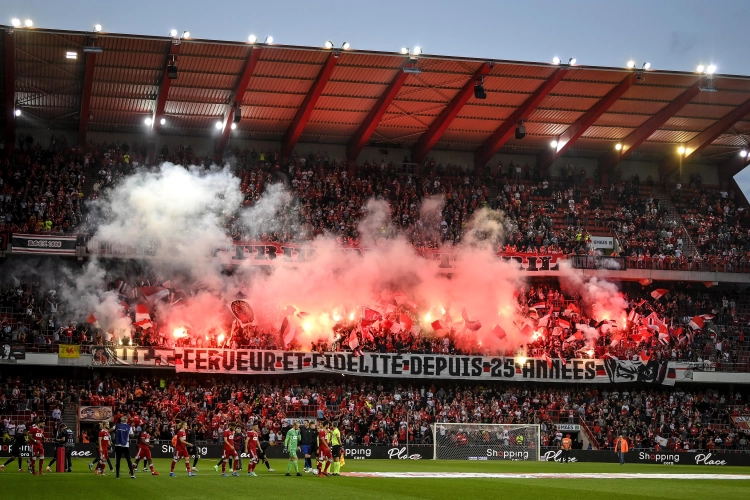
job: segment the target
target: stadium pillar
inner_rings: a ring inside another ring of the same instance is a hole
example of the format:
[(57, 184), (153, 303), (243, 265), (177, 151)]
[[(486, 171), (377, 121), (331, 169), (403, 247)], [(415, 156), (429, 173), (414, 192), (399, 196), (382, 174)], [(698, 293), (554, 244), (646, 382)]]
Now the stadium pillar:
[(568, 127), (565, 131), (557, 140), (557, 148), (546, 150), (538, 156), (537, 163), (541, 175), (544, 176), (553, 163), (559, 158), (602, 116), (637, 80), (637, 74), (634, 72), (629, 75), (610, 91), (590, 109), (585, 113), (575, 122)]
[(167, 102), (172, 81), (168, 74), (168, 66), (172, 63), (176, 62), (176, 58), (180, 51), (180, 44), (171, 39), (164, 67), (161, 81), (157, 96), (156, 103), (152, 117), (151, 129), (157, 136), (162, 126), (160, 122), (165, 114), (165, 107)]
[[(718, 138), (744, 117), (750, 113), (750, 98), (724, 116), (684, 145), (686, 151), (682, 159), (683, 164), (694, 155), (699, 152)], [(680, 168), (680, 157), (674, 154), (672, 154), (660, 162), (659, 169), (660, 177), (664, 178), (669, 176)]]
[(85, 146), (87, 142), (87, 131), (90, 115), (90, 107), (97, 53), (90, 52), (85, 54), (85, 67), (79, 122), (78, 145)]
[(287, 130), (282, 142), (281, 155), (282, 160), (288, 159), (291, 155), (298, 141), (301, 136), (308, 121), (339, 59), (339, 52), (332, 51), (329, 55), (314, 82), (311, 88), (297, 112), (292, 122)]
[(8, 154), (12, 154), (14, 150), (16, 141), (15, 126), (15, 38), (12, 30), (5, 31), (4, 42), (4, 60), (5, 82), (6, 132), (5, 147)]
[(433, 121), (428, 128), (420, 137), (412, 149), (412, 161), (420, 165), (427, 155), (450, 126), (463, 107), (473, 95), (476, 82), (482, 77), (490, 73), (492, 69), (492, 64), (486, 62), (482, 64), (436, 118)]
[(599, 169), (603, 179), (610, 174), (619, 163), (629, 157), (633, 152), (637, 148), (695, 97), (700, 91), (700, 80), (694, 84), (637, 128), (621, 141), (622, 148), (618, 151), (614, 149), (599, 159)]
[(221, 131), (221, 135), (218, 140), (215, 153), (215, 159), (217, 163), (221, 160), (225, 148), (228, 142), (231, 131), (231, 126), (234, 121), (235, 113), (241, 105), (258, 61), (262, 50), (261, 46), (253, 46), (250, 50), (242, 72), (239, 79), (225, 113), (223, 119)]
[(385, 91), (380, 97), (357, 130), (347, 146), (347, 158), (349, 162), (356, 162), (357, 158), (381, 120), (386, 111), (400, 90), (408, 75), (401, 67)]
[(548, 96), (556, 86), (568, 72), (569, 68), (559, 68), (553, 72), (551, 76), (538, 87), (535, 92), (524, 101), (493, 133), (480, 147), (475, 154), (475, 167), (477, 171), (481, 171), (493, 157), (511, 137), (515, 132), (515, 128), (521, 120), (525, 119), (540, 105), (544, 98)]

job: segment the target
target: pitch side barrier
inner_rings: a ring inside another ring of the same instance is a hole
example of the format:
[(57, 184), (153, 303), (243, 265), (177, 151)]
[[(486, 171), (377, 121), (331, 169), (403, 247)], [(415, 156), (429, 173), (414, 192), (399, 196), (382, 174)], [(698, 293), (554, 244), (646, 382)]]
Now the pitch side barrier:
[[(738, 466), (750, 466), (750, 453), (696, 452), (683, 452), (632, 450), (626, 454), (625, 463), (672, 465), (693, 465), (707, 467)], [(412, 445), (407, 446), (343, 446), (346, 460), (410, 460), (431, 459), (433, 455), (433, 445)], [(617, 455), (611, 451), (572, 450), (570, 453), (571, 461), (579, 462), (619, 463)], [(466, 460), (492, 460), (523, 461), (530, 460), (517, 453), (513, 456), (503, 456), (502, 452), (488, 448), (467, 455)], [(89, 461), (96, 456), (96, 444), (76, 443), (72, 454), (73, 458)], [(210, 459), (218, 459), (222, 454), (222, 446), (215, 444), (199, 445), (200, 456)], [(174, 450), (170, 443), (155, 444), (151, 454), (155, 458), (172, 458)], [(561, 462), (560, 449), (542, 448), (541, 461)], [(282, 445), (268, 447), (266, 453), (269, 459), (286, 460)], [(55, 446), (51, 443), (45, 443), (45, 457), (55, 457)], [(1, 443), (0, 448), (0, 457), (9, 457), (9, 443)], [(29, 445), (22, 447), (22, 457), (27, 457), (31, 454)], [(135, 455), (137, 448), (136, 443), (131, 443), (131, 456)]]

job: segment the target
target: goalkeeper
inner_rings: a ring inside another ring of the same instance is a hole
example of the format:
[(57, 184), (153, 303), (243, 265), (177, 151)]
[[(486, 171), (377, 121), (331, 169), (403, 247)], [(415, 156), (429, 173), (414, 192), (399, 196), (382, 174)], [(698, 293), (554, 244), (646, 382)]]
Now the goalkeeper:
[(302, 475), (299, 470), (297, 454), (299, 450), (299, 444), (301, 440), (301, 434), (299, 430), (299, 422), (295, 421), (292, 428), (287, 432), (284, 443), (284, 450), (289, 456), (289, 461), (287, 467), (286, 476), (291, 476), (290, 472), (293, 465), (297, 477)]

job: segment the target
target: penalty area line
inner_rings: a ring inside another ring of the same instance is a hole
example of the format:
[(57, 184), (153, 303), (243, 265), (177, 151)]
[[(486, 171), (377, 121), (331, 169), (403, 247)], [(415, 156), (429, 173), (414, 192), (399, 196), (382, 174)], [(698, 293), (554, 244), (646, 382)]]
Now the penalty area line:
[(509, 479), (659, 479), (682, 480), (750, 480), (750, 475), (728, 474), (669, 474), (647, 473), (477, 473), (455, 472), (342, 472), (341, 476), (376, 478), (431, 478), (435, 479), (454, 478), (486, 478)]

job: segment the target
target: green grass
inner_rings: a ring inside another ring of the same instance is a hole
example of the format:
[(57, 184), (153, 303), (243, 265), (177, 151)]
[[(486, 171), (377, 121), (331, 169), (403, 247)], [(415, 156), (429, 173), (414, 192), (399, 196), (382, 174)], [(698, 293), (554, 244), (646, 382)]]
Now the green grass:
[[(93, 498), (100, 500), (168, 500), (215, 499), (227, 500), (252, 498), (321, 499), (445, 499), (524, 498), (564, 500), (643, 498), (692, 499), (718, 498), (722, 500), (750, 498), (750, 480), (572, 479), (548, 479), (448, 478), (444, 479), (412, 478), (371, 478), (353, 477), (317, 478), (307, 474), (302, 477), (285, 477), (286, 461), (270, 460), (277, 472), (269, 473), (261, 463), (256, 470), (258, 477), (223, 478), (212, 469), (216, 459), (202, 459), (197, 477), (187, 478), (183, 463), (176, 466), (177, 478), (168, 477), (170, 460), (155, 460), (155, 466), (163, 474), (157, 478), (141, 472), (136, 480), (129, 480), (126, 475), (118, 481), (111, 472), (105, 477), (97, 477), (89, 471), (85, 460), (74, 460), (74, 474), (47, 473), (43, 478), (17, 472), (13, 464), (0, 475), (0, 488), (3, 498), (66, 500)], [(570, 472), (603, 473), (607, 472), (693, 474), (697, 473), (750, 475), (750, 468), (736, 467), (713, 467), (586, 463), (514, 462), (422, 461), (349, 460), (341, 472)]]

